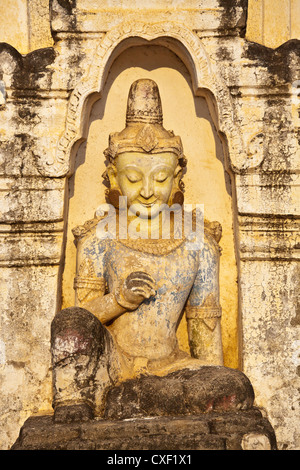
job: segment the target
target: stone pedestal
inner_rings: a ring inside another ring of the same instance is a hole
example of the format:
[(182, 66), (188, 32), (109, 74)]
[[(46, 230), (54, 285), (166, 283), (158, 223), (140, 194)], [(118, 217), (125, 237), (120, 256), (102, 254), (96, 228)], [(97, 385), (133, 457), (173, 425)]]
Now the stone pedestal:
[(10, 450), (170, 450), (276, 450), (276, 440), (274, 432), (268, 420), (263, 417), (259, 409), (254, 408), (247, 411), (220, 413), (214, 412), (195, 416), (142, 418), (123, 420), (110, 420), (94, 419), (83, 422), (63, 423), (55, 423), (51, 415), (30, 417), (22, 427), (18, 439)]
[(143, 376), (123, 382), (107, 391), (104, 411), (101, 417), (94, 417), (92, 410), (86, 403), (77, 403), (55, 407), (54, 414), (29, 417), (20, 430), (19, 437), (11, 450), (116, 450), (120, 451), (167, 450), (277, 450), (276, 436), (271, 425), (258, 408), (254, 406), (254, 391), (248, 378), (240, 371), (218, 366), (204, 366), (198, 370), (181, 370), (163, 377), (153, 376)]

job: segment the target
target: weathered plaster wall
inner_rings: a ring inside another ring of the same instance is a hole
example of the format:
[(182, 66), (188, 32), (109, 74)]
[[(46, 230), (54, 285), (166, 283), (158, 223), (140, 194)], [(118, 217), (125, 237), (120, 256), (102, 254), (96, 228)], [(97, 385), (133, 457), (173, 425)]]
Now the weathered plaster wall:
[[(53, 40), (50, 28), (49, 0), (8, 0), (0, 6), (0, 41), (9, 43), (21, 53), (25, 54), (39, 48), (53, 46)], [(279, 46), (288, 40), (300, 37), (300, 24), (299, 20), (300, 10), (300, 0), (248, 0), (248, 14), (246, 36), (248, 40), (274, 48)], [(138, 4), (147, 4), (146, 0)]]
[(26, 54), (40, 48), (53, 46), (54, 42), (51, 34), (50, 25), (49, 0), (9, 0), (0, 3), (0, 41), (9, 43), (22, 54)]
[[(299, 380), (299, 370), (300, 362), (299, 353), (300, 347), (299, 324), (299, 261), (275, 261), (267, 263), (257, 260), (241, 263), (241, 278), (247, 279), (246, 283), (242, 281), (241, 289), (244, 293), (243, 310), (242, 317), (244, 335), (243, 348), (246, 360), (244, 369), (245, 373), (251, 376), (252, 382), (256, 388), (256, 401), (258, 405), (267, 408), (269, 418), (280, 430), (280, 436), (281, 448), (290, 447), (287, 443), (290, 439), (295, 447), (299, 448), (297, 432), (294, 422), (299, 422), (299, 397), (297, 391)], [(256, 341), (251, 341), (254, 335)], [(263, 387), (257, 384), (265, 383)], [(247, 321), (243, 321), (247, 317)]]
[[(203, 180), (213, 175), (215, 193), (205, 181), (205, 191), (197, 192), (193, 173), (188, 174), (187, 198), (204, 196), (209, 218), (220, 220), (227, 232), (223, 260), (229, 260), (222, 277), (223, 295), (228, 313), (235, 319), (236, 297), (235, 270), (232, 243), (234, 231), (238, 274), (239, 304), (240, 367), (247, 373), (255, 388), (257, 404), (264, 408), (276, 431), (279, 448), (300, 449), (298, 397), (299, 381), (299, 164), (299, 99), (296, 86), (299, 79), (299, 41), (290, 41), (275, 50), (258, 44), (275, 47), (299, 33), (294, 13), (299, 7), (299, 2), (261, 2), (249, 1), (249, 18), (245, 40), (246, 1), (203, 0), (201, 13), (197, 1), (189, 5), (197, 10), (187, 11), (183, 6), (188, 2), (173, 2), (167, 15), (163, 0), (147, 1), (136, 10), (136, 2), (124, 1), (121, 6), (130, 10), (111, 9), (111, 2), (103, 0), (101, 11), (86, 0), (77, 3), (77, 10), (68, 2), (53, 1), (51, 38), (46, 2), (40, 0), (38, 10), (35, 2), (20, 2), (17, 15), (15, 2), (7, 2), (0, 39), (9, 44), (0, 44), (0, 196), (1, 224), (0, 243), (1, 295), (2, 305), (0, 347), (1, 397), (1, 448), (8, 448), (14, 441), (26, 417), (38, 411), (51, 410), (51, 378), (49, 345), (50, 323), (61, 302), (62, 275), (66, 253), (64, 302), (70, 302), (70, 290), (72, 246), (68, 233), (79, 209), (86, 219), (94, 215), (79, 204), (88, 169), (95, 171), (88, 187), (94, 188), (101, 177), (95, 158), (95, 150), (102, 160), (102, 150), (106, 145), (108, 132), (122, 128), (122, 113), (109, 117), (117, 100), (125, 99), (128, 89), (117, 80), (130, 80), (141, 69), (165, 84), (167, 125), (182, 137), (192, 170), (201, 136), (205, 152)], [(144, 45), (170, 49), (180, 57), (188, 71), (189, 77), (169, 51), (158, 57), (170, 57), (168, 67), (149, 70), (140, 62), (131, 63), (130, 47)], [(171, 113), (172, 85), (167, 87), (166, 76), (177, 84), (191, 111), (193, 132), (184, 137), (188, 126)], [(232, 365), (235, 361), (237, 325), (225, 322), (225, 348)], [(224, 142), (224, 162), (232, 176), (231, 197), (228, 192), (219, 141), (211, 123), (212, 119)], [(90, 101), (102, 98), (92, 109), (89, 132), (82, 127), (89, 112), (86, 106), (88, 96)], [(83, 137), (89, 140), (79, 148), (76, 161), (74, 156)], [(287, 28), (280, 27), (282, 18), (289, 18)], [(202, 104), (205, 96), (212, 118)], [(288, 3), (294, 10), (281, 8)], [(98, 200), (98, 192), (89, 195)]]

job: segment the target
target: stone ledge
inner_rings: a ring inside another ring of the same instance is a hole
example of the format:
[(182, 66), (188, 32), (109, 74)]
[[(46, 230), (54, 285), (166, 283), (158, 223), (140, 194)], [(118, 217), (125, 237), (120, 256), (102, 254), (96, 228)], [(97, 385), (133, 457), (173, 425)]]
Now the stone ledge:
[[(24, 424), (20, 431), (19, 437), (10, 450), (180, 450), (243, 450), (242, 440), (247, 436), (257, 436), (255, 447), (261, 450), (276, 450), (276, 440), (274, 432), (268, 420), (264, 418), (258, 409), (254, 409), (243, 411), (219, 413), (213, 412), (195, 416), (142, 418), (125, 420), (109, 420), (95, 419), (85, 422), (63, 423), (54, 423), (52, 415), (30, 417)], [(267, 442), (268, 449), (261, 447), (263, 442)]]
[(190, 24), (192, 29), (204, 32), (210, 36), (218, 36), (227, 34), (244, 36), (247, 16), (247, 0), (202, 0), (201, 2), (194, 0), (187, 2), (183, 0), (176, 0), (176, 7), (170, 1), (168, 8), (164, 8), (164, 2), (153, 0), (139, 3), (138, 9), (127, 4), (131, 2), (119, 2), (115, 3), (105, 0), (98, 4), (92, 0), (86, 0), (81, 5), (77, 3), (75, 9), (71, 2), (64, 2), (52, 3), (50, 11), (52, 36), (56, 37), (57, 33), (64, 32), (79, 33), (97, 33), (109, 30), (120, 22), (120, 18), (126, 17), (127, 22), (138, 20), (156, 22), (173, 21)]

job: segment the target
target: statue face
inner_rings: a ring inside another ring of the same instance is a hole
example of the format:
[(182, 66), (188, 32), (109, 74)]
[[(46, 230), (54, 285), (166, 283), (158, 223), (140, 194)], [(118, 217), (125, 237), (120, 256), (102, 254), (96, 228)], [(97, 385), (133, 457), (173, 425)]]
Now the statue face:
[(116, 159), (117, 181), (123, 196), (127, 196), (127, 204), (130, 211), (130, 207), (134, 216), (138, 211), (141, 218), (153, 218), (158, 215), (160, 206), (168, 203), (172, 189), (177, 166), (177, 156), (172, 153), (146, 154), (139, 152), (127, 152), (119, 155)]

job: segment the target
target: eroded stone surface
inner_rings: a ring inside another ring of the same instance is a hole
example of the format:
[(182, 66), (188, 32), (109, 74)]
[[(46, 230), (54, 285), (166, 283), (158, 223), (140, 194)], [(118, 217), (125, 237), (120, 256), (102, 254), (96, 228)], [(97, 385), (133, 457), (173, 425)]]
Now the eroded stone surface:
[(197, 415), (201, 413), (216, 412), (228, 412), (240, 409), (249, 409), (253, 407), (254, 395), (252, 385), (245, 375), (239, 371), (223, 367), (203, 366), (203, 368), (197, 371), (184, 370), (172, 373), (164, 377), (148, 376), (130, 380), (108, 391), (104, 416), (108, 419), (124, 419), (149, 416), (168, 416)]
[(276, 450), (276, 439), (273, 430), (268, 421), (263, 418), (258, 410), (253, 409), (249, 411), (225, 413), (225, 414), (212, 413), (208, 415), (181, 418), (171, 417), (164, 417), (149, 419), (133, 419), (128, 421), (92, 420), (84, 423), (54, 424), (52, 416), (33, 417), (28, 419), (22, 428), (18, 439), (12, 447), (12, 450), (178, 450), (242, 450), (242, 444), (245, 440), (244, 435), (248, 436), (254, 434), (259, 435), (261, 440), (268, 441), (271, 450)]

